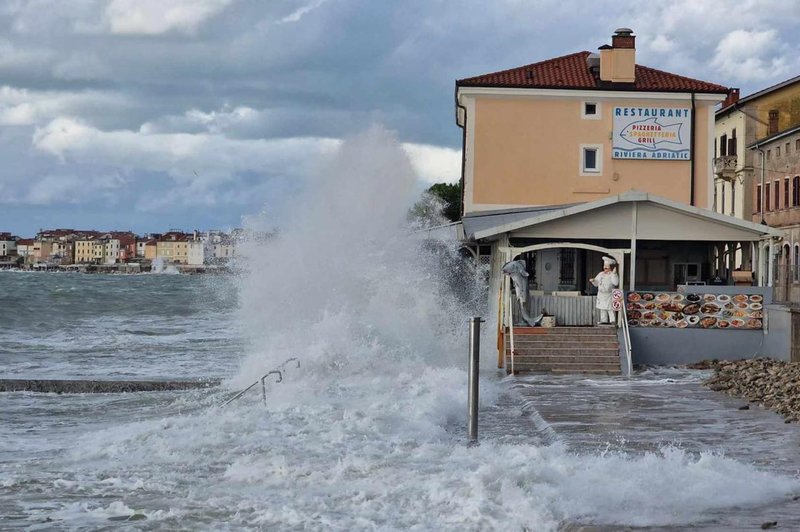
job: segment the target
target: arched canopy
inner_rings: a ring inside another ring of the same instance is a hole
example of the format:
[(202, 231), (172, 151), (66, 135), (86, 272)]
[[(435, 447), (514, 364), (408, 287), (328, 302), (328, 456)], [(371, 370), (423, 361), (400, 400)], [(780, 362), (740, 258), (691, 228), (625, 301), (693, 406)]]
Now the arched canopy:
[(511, 260), (522, 253), (548, 249), (568, 248), (583, 249), (603, 253), (615, 259), (618, 264), (618, 275), (624, 285), (624, 255), (630, 253), (630, 249), (614, 249), (578, 242), (550, 242), (520, 247), (515, 247), (511, 246), (505, 247), (501, 247), (500, 251), (506, 255), (506, 260)]
[(569, 248), (584, 249), (604, 253), (612, 257), (620, 264), (624, 264), (624, 253), (630, 253), (630, 249), (616, 249), (606, 248), (590, 244), (575, 242), (552, 242), (532, 245), (521, 247), (517, 247), (509, 246), (500, 250), (509, 253), (512, 259), (518, 255), (528, 252), (546, 249)]

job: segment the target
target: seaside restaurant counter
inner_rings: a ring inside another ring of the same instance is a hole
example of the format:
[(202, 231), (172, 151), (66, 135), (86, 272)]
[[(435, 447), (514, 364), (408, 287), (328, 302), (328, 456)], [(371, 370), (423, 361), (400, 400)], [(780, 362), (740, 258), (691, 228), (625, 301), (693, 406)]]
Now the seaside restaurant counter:
[(710, 285), (679, 285), (675, 292), (655, 291), (634, 291), (625, 293), (627, 318), (630, 331), (634, 364), (683, 364), (708, 359), (736, 359), (768, 356), (788, 360), (790, 343), (790, 316), (785, 308), (772, 305), (772, 287)]

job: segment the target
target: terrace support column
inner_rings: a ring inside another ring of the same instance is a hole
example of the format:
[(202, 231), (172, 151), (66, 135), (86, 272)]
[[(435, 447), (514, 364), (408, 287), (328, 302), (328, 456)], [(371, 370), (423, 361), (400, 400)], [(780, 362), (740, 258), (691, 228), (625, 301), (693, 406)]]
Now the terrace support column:
[(772, 288), (774, 277), (774, 246), (773, 239), (771, 236), (769, 240), (768, 251), (768, 259), (767, 286)]
[(729, 252), (728, 261), (728, 279), (730, 284), (732, 284), (733, 272), (735, 270), (737, 246), (737, 242), (730, 242), (728, 245)]
[(752, 258), (755, 275), (757, 286), (763, 286), (763, 270), (761, 262), (763, 257), (761, 250), (762, 244), (761, 240), (757, 242), (752, 244), (753, 258)]

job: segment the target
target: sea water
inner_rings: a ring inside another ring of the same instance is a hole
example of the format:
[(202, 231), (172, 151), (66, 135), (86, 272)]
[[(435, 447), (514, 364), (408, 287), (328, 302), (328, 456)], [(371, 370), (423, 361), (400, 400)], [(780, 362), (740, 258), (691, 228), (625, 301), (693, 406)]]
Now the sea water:
[[(677, 527), (723, 523), (725, 511), (754, 512), (787, 504), (800, 490), (795, 471), (782, 462), (727, 455), (725, 445), (697, 438), (683, 448), (669, 437), (626, 446), (639, 432), (623, 418), (615, 431), (594, 416), (576, 413), (579, 405), (602, 412), (611, 395), (590, 391), (623, 388), (634, 397), (649, 394), (626, 380), (567, 378), (553, 382), (503, 378), (492, 365), (491, 318), (484, 339), (480, 446), (466, 447), (466, 318), (486, 312), (480, 273), (457, 268), (455, 242), (430, 243), (410, 234), (404, 216), (415, 193), (413, 172), (391, 134), (376, 128), (348, 141), (320, 167), (289, 215), (276, 220), (264, 215), (250, 220), (252, 230), (279, 230), (276, 237), (246, 244), (236, 277), (0, 273), (0, 362), (4, 376), (31, 378), (135, 378), (224, 377), (222, 389), (112, 395), (66, 395), (10, 393), (0, 395), (0, 528), (57, 529), (108, 529), (123, 525), (131, 529), (418, 530), (553, 530), (581, 522), (607, 526)], [(232, 394), (292, 357), (300, 359), (269, 378), (265, 405), (259, 387), (222, 408)], [(673, 376), (659, 380), (659, 394), (668, 397), (675, 382), (705, 393), (689, 376)], [(654, 420), (671, 412), (666, 399), (661, 410), (648, 410)], [(703, 401), (689, 398), (678, 407), (689, 412)], [(687, 415), (682, 418), (696, 434), (704, 430)], [(711, 423), (725, 423), (727, 418), (710, 416)], [(775, 450), (762, 443), (761, 454)], [(730, 435), (743, 434), (731, 424)]]

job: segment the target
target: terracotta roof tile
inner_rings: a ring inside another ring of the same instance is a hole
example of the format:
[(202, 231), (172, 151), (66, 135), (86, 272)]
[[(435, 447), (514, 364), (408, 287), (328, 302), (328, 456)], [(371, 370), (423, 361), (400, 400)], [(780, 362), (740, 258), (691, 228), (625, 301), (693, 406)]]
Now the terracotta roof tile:
[(663, 92), (685, 92), (728, 93), (728, 88), (720, 85), (678, 75), (637, 64), (635, 68), (636, 81), (632, 84), (612, 84), (601, 81), (592, 74), (587, 65), (587, 58), (591, 52), (583, 51), (515, 68), (458, 80), (456, 86), (463, 87), (544, 88), (586, 90), (625, 90)]

